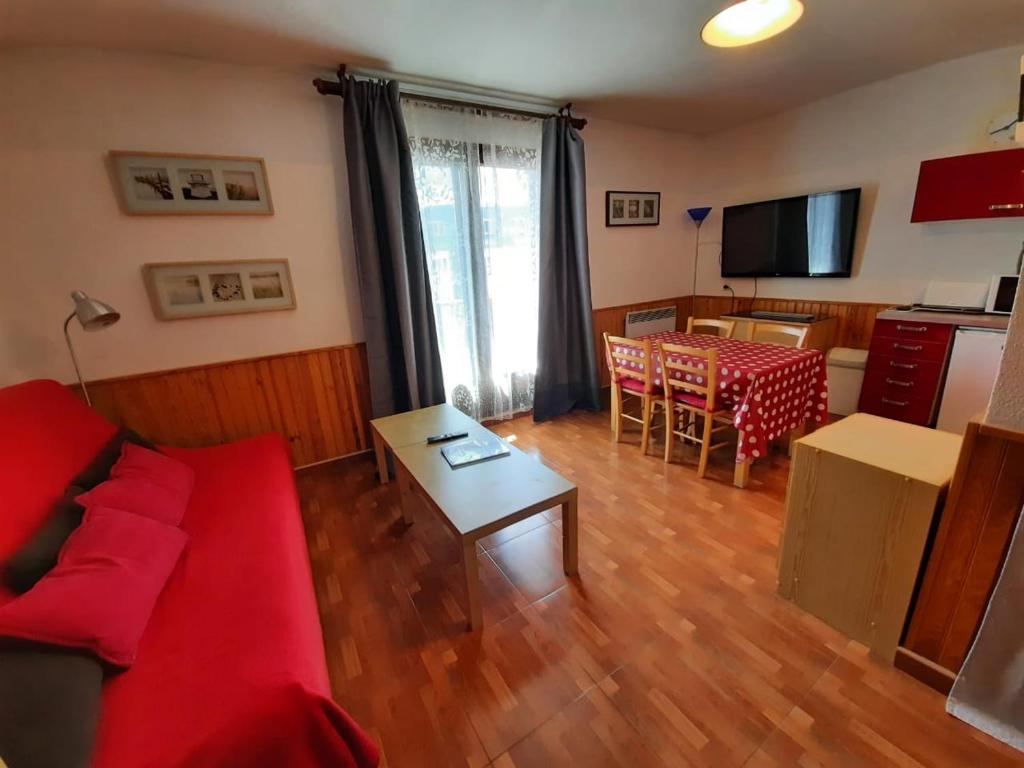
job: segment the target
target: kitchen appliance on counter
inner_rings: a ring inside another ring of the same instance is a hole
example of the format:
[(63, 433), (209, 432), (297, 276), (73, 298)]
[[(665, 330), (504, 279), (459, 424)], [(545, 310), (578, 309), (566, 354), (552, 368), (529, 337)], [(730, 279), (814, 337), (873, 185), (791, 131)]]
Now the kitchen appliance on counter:
[(1019, 275), (997, 275), (992, 277), (986, 305), (986, 313), (1011, 314), (1019, 280)]
[(936, 427), (944, 431), (963, 434), (970, 419), (984, 415), (997, 375), (1006, 339), (1006, 331), (987, 328), (960, 327), (955, 331)]

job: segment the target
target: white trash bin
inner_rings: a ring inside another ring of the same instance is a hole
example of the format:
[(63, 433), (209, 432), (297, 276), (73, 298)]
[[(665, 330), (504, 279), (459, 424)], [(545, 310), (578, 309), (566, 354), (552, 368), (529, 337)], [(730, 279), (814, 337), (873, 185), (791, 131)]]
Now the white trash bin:
[(839, 347), (833, 347), (827, 355), (828, 398), (830, 414), (848, 415), (857, 411), (868, 354), (867, 350)]

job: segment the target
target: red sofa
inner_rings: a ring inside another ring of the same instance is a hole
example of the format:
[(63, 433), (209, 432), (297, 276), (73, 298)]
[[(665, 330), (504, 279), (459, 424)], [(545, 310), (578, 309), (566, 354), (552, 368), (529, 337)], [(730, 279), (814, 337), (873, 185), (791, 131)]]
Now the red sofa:
[[(379, 752), (359, 726), (332, 701), (299, 504), (284, 439), (274, 434), (216, 447), (190, 450), (166, 448), (165, 452), (195, 468), (196, 486), (181, 527), (190, 535), (188, 543), (153, 612), (133, 667), (106, 679), (94, 763), (97, 768), (139, 768), (143, 766), (359, 766), (376, 766)], [(0, 488), (4, 496), (0, 532), (0, 561), (4, 560), (37, 530), (68, 483), (114, 434), (117, 429), (55, 381), (33, 381), (0, 390)], [(0, 604), (12, 596), (0, 593)]]

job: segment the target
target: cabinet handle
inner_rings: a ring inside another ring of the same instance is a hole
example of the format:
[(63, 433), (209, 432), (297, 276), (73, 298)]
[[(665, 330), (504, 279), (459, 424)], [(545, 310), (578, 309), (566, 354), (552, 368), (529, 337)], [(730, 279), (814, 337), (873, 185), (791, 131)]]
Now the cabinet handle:
[(920, 351), (924, 348), (920, 345), (906, 345), (897, 343), (893, 343), (893, 349), (898, 349), (915, 352)]
[(925, 332), (928, 330), (928, 326), (912, 326), (900, 324), (897, 324), (896, 328), (900, 331)]
[(914, 382), (904, 381), (891, 378), (886, 378), (885, 380), (887, 384), (894, 385), (907, 388), (914, 386)]
[(988, 210), (992, 211), (1011, 210), (1019, 210), (1024, 209), (1024, 203), (1009, 203), (1007, 204), (992, 204), (988, 206)]
[(882, 397), (880, 401), (884, 404), (900, 407), (904, 407), (908, 405), (908, 401), (897, 401)]
[(919, 366), (915, 363), (904, 363), (890, 360), (890, 367), (909, 370), (916, 370)]

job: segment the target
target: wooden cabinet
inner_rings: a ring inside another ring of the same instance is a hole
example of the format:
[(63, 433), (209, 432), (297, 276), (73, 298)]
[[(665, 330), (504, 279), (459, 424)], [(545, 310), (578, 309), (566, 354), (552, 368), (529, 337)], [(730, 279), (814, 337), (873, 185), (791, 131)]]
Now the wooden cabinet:
[(875, 322), (859, 405), (859, 411), (926, 427), (934, 423), (955, 327), (949, 324), (922, 322), (911, 319), (903, 320), (880, 319)]
[(955, 467), (961, 441), (959, 436), (860, 413), (852, 415), (795, 441), (779, 560), (779, 594), (855, 639), (869, 645), (879, 656), (892, 661), (901, 636), (929, 531)]
[(1024, 216), (1024, 148), (995, 151), (930, 160), (921, 163), (911, 222), (920, 222)]
[(967, 427), (955, 475), (932, 548), (924, 566), (921, 587), (913, 606), (906, 633), (896, 658), (896, 665), (943, 692), (948, 691), (970, 648), (1000, 572), (1024, 502), (1024, 433), (1001, 429), (971, 421)]

